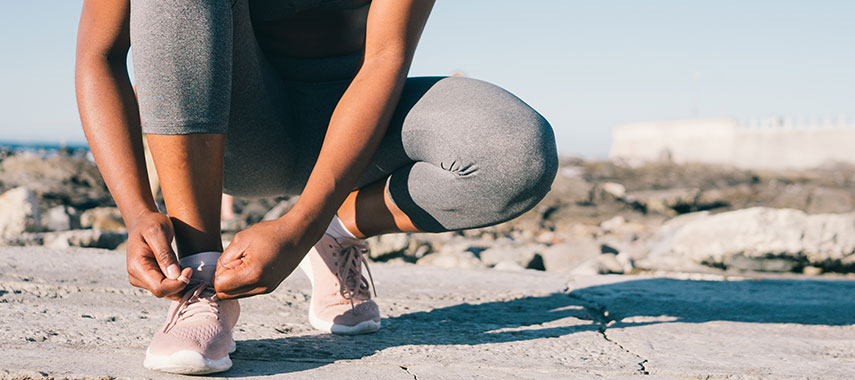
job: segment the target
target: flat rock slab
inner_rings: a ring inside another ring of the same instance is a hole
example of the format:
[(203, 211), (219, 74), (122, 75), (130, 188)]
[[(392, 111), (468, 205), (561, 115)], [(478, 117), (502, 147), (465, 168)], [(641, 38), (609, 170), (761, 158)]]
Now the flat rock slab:
[[(638, 276), (571, 276), (534, 271), (507, 272), (373, 264), (372, 269), (384, 318), (382, 330), (372, 335), (352, 337), (323, 334), (310, 329), (306, 316), (310, 291), (307, 279), (298, 271), (271, 294), (242, 300), (242, 315), (236, 331), (237, 350), (233, 355), (234, 368), (216, 377), (273, 378), (505, 379), (630, 378), (653, 375), (657, 378), (690, 379), (721, 378), (748, 379), (852, 378), (855, 368), (855, 282), (839, 280), (776, 279), (738, 280), (711, 277), (701, 280)], [(56, 249), (34, 248), (0, 248), (0, 379), (59, 378), (187, 378), (148, 371), (141, 364), (151, 336), (164, 321), (167, 303), (127, 284), (122, 252), (87, 249)]]

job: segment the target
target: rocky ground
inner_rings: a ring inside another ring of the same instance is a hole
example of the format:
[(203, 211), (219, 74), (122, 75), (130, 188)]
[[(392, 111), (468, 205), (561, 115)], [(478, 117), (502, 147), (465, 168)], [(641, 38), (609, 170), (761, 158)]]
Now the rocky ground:
[[(829, 166), (806, 171), (755, 171), (705, 165), (676, 165), (659, 162), (635, 168), (616, 162), (564, 158), (551, 192), (538, 206), (515, 220), (491, 227), (439, 234), (393, 234), (370, 239), (372, 261), (457, 268), (530, 269), (581, 275), (680, 272), (713, 273), (753, 273), (757, 272), (846, 275), (855, 271), (855, 174), (855, 166)], [(0, 151), (0, 246), (88, 247), (123, 250), (126, 233), (120, 217), (95, 166), (80, 151), (43, 154)], [(295, 203), (296, 197), (236, 200), (237, 218), (223, 222), (225, 242), (229, 240), (235, 231), (262, 220), (280, 217)]]
[[(655, 164), (632, 168), (621, 163), (564, 159), (551, 192), (537, 207), (513, 221), (482, 229), (438, 234), (393, 234), (371, 239), (374, 278), (384, 319), (382, 331), (362, 338), (334, 336), (313, 332), (306, 319), (309, 285), (301, 273), (293, 274), (275, 293), (244, 300), (233, 369), (220, 377), (308, 378), (497, 379), (633, 378), (641, 375), (667, 379), (848, 379), (855, 370), (855, 282), (848, 279), (855, 270), (854, 167), (831, 166), (808, 171), (751, 171), (712, 166)], [(146, 371), (140, 363), (150, 338), (163, 321), (167, 303), (127, 284), (122, 251), (128, 234), (96, 168), (82, 152), (18, 153), (0, 150), (0, 379), (41, 379), (164, 378), (169, 376)], [(293, 205), (296, 198), (236, 200), (237, 218), (223, 222), (225, 242), (238, 230), (261, 220), (279, 217)]]
[[(357, 337), (335, 336), (312, 331), (307, 320), (309, 282), (300, 272), (290, 276), (275, 292), (241, 301), (242, 315), (236, 330), (237, 348), (233, 369), (216, 378), (337, 379), (626, 379), (640, 377), (663, 379), (848, 379), (855, 370), (855, 281), (807, 278), (803, 275), (724, 276), (720, 275), (577, 275), (530, 270), (509, 271), (481, 268), (462, 269), (377, 262), (372, 266), (384, 325), (378, 333)], [(154, 331), (163, 324), (167, 303), (127, 284), (122, 253), (116, 251), (78, 248), (0, 247), (0, 379), (144, 379), (179, 378), (145, 370), (142, 366), (144, 352)]]

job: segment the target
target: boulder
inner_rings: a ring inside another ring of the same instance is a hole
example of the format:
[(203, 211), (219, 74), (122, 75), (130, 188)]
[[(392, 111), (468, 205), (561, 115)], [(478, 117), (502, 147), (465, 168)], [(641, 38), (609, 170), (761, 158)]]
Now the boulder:
[(288, 200), (283, 200), (276, 204), (275, 206), (265, 213), (262, 219), (264, 221), (270, 221), (275, 220), (281, 217), (287, 213), (296, 203), (300, 196), (295, 196), (287, 199)]
[(37, 153), (25, 152), (11, 155), (0, 162), (0, 182), (5, 188), (17, 186), (26, 186), (35, 192), (43, 210), (59, 205), (66, 205), (81, 209), (91, 208), (96, 206), (112, 204), (112, 200), (105, 184), (93, 162), (80, 155), (57, 154), (45, 157)]
[(630, 251), (625, 251), (617, 254), (615, 258), (622, 269), (621, 273), (628, 273), (632, 272), (635, 268), (635, 260), (633, 256), (634, 252)]
[(247, 226), (245, 221), (239, 217), (235, 217), (225, 220), (220, 220), (220, 227), (222, 232), (237, 232), (242, 230), (246, 228)]
[(370, 249), (369, 257), (373, 260), (402, 256), (410, 245), (410, 239), (407, 233), (395, 233), (391, 234), (385, 234), (365, 239)]
[(570, 272), (589, 260), (597, 258), (601, 253), (601, 245), (592, 239), (578, 238), (567, 242), (551, 246), (544, 250), (540, 255), (542, 258), (544, 269), (551, 272)]
[(600, 223), (600, 227), (605, 233), (617, 231), (627, 223), (626, 219), (622, 216), (619, 215), (614, 217)]
[(559, 243), (557, 234), (552, 231), (547, 230), (539, 232), (535, 238), (535, 242), (548, 245)]
[(629, 202), (637, 205), (647, 213), (656, 213), (668, 215), (683, 213), (694, 210), (696, 199), (700, 192), (699, 188), (673, 188), (661, 190), (646, 190), (627, 193), (624, 199)]
[(114, 249), (119, 246), (127, 240), (127, 234), (113, 231), (97, 230), (71, 230), (67, 231), (43, 233), (42, 236), (44, 246), (51, 248), (57, 248), (80, 247), (93, 248)]
[(418, 233), (408, 234), (411, 241), (411, 248), (413, 252), (425, 249), (420, 247), (427, 247), (429, 251), (424, 251), (423, 254), (434, 253), (441, 251), (447, 245), (456, 247), (461, 246), (465, 249), (471, 246), (475, 240), (462, 237), (455, 232), (449, 232), (435, 233)]
[(852, 192), (852, 188), (832, 188), (818, 187), (809, 195), (805, 211), (810, 214), (827, 213), (835, 213), (848, 212), (855, 209), (855, 197)]
[(119, 209), (115, 207), (96, 207), (85, 211), (81, 214), (80, 219), (81, 227), (85, 229), (88, 228), (100, 230), (115, 231), (121, 231), (126, 229)]
[(43, 233), (27, 232), (17, 234), (0, 237), (0, 246), (37, 246), (43, 244)]
[(483, 264), (492, 267), (496, 266), (501, 263), (506, 266), (510, 261), (523, 268), (529, 268), (532, 261), (537, 254), (546, 250), (547, 246), (540, 244), (503, 244), (491, 246), (478, 253), (478, 256)]
[(80, 216), (75, 208), (67, 206), (56, 206), (47, 210), (42, 217), (42, 226), (45, 231), (64, 231), (72, 229), (79, 228), (80, 222)]
[(80, 247), (92, 248), (115, 249), (127, 241), (127, 234), (120, 232), (96, 230), (79, 230), (72, 230), (53, 232), (43, 232), (39, 233), (27, 232), (0, 239), (0, 246), (34, 246), (43, 245), (50, 248), (57, 248)]
[(578, 239), (591, 239), (596, 237), (602, 233), (602, 231), (599, 226), (574, 222), (570, 220), (556, 227), (553, 233), (557, 236), (553, 237), (558, 240), (563, 241)]
[(591, 276), (603, 274), (623, 274), (627, 272), (626, 268), (619, 257), (613, 253), (603, 253), (584, 261), (569, 271), (569, 274), (583, 276)]
[(603, 253), (597, 257), (598, 271), (599, 274), (620, 274), (624, 273), (624, 265), (618, 259), (617, 255), (613, 253)]
[(250, 199), (248, 200), (239, 198), (235, 198), (235, 211), (240, 219), (244, 221), (248, 226), (262, 221), (267, 216), (271, 209), (275, 207), (278, 203), (272, 203), (272, 200), (268, 199)]
[(483, 265), (471, 248), (464, 245), (445, 245), (441, 251), (426, 255), (418, 260), (415, 264), (424, 265), (428, 265), (449, 268), (481, 268)]
[(506, 271), (521, 271), (527, 268), (520, 266), (517, 262), (513, 261), (502, 261), (493, 266), (493, 269), (497, 270)]
[(715, 208), (733, 206), (738, 208), (745, 207), (752, 202), (755, 193), (749, 184), (740, 184), (735, 186), (730, 186), (718, 188), (711, 188), (702, 190), (695, 201), (698, 208), (705, 209), (713, 209)]
[(800, 210), (757, 207), (713, 215), (705, 214), (694, 215), (689, 214), (664, 224), (653, 241), (649, 257), (643, 260), (643, 267), (671, 270), (684, 270), (695, 268), (698, 264), (726, 269), (781, 272), (798, 271), (809, 265), (828, 271), (837, 271), (853, 266), (855, 260), (855, 213), (809, 215)]
[(26, 187), (17, 187), (6, 192), (0, 195), (0, 236), (10, 236), (20, 234), (26, 232), (37, 232), (40, 228), (40, 216), (37, 201), (34, 192)]
[(580, 276), (594, 276), (600, 274), (600, 270), (598, 260), (597, 258), (592, 258), (581, 263), (569, 271), (570, 274)]
[(604, 192), (609, 194), (618, 199), (622, 199), (626, 194), (626, 189), (624, 185), (618, 183), (610, 182), (607, 182), (600, 184), (600, 189)]

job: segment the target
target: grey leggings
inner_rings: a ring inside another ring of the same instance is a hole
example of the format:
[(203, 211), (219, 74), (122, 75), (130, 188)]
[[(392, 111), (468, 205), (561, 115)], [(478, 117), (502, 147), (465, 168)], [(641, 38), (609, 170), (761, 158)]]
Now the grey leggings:
[[(324, 58), (297, 58), (275, 59), (265, 56), (256, 41), (246, 0), (132, 0), (130, 24), (134, 66), (143, 130), (147, 134), (227, 133), (224, 192), (239, 196), (275, 196), (301, 193), (320, 151), (327, 125), (335, 106), (359, 68), (361, 54)], [(557, 156), (553, 131), (545, 119), (517, 97), (496, 86), (478, 80), (453, 77), (409, 77), (382, 143), (356, 187), (361, 188), (378, 181), (388, 180), (387, 193), (421, 230), (434, 232), (486, 226), (509, 220), (532, 208), (549, 190), (557, 169)]]

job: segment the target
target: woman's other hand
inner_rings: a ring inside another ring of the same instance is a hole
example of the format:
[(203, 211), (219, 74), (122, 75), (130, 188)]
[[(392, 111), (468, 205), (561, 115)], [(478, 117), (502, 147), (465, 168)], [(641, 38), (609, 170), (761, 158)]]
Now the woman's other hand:
[(215, 278), (215, 288), (220, 299), (238, 298), (269, 293), (276, 289), (285, 278), (290, 275), (305, 255), (318, 240), (323, 231), (312, 227), (306, 218), (299, 217), (294, 213), (289, 213), (277, 220), (260, 222), (236, 234), (218, 262)]
[(179, 299), (192, 274), (192, 269), (188, 268), (181, 270), (171, 246), (174, 235), (172, 223), (168, 217), (162, 213), (148, 211), (135, 218), (130, 224), (127, 248), (127, 269), (130, 283), (134, 286), (148, 290), (157, 297), (175, 300)]

